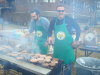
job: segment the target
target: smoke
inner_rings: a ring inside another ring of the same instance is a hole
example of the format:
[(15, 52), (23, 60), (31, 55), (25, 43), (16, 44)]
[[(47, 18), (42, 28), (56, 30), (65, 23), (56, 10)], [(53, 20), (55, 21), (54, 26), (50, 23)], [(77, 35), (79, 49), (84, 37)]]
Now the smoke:
[(34, 53), (40, 53), (40, 49), (38, 45), (37, 46), (37, 42), (34, 38), (34, 36), (32, 36), (32, 35), (26, 38), (27, 37), (23, 37), (23, 33), (24, 34), (21, 30), (5, 30), (2, 32), (0, 32), (1, 33), (0, 37), (1, 35), (0, 40), (0, 45), (5, 46), (9, 46), (9, 48), (6, 48), (8, 49), (4, 51), (11, 52), (15, 52), (26, 51), (32, 53), (36, 54)]
[(36, 53), (40, 53), (40, 49), (38, 45), (37, 46), (37, 41), (35, 40), (33, 36), (28, 36), (30, 37), (24, 38), (24, 37), (19, 39), (21, 40), (20, 43), (17, 44), (16, 47), (18, 50), (25, 50), (31, 53), (35, 54)]

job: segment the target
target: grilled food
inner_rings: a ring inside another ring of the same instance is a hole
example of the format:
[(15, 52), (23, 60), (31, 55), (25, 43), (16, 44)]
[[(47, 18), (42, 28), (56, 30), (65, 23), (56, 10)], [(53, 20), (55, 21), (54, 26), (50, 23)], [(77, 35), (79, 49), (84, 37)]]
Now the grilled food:
[(35, 63), (39, 61), (36, 59), (30, 59), (30, 62)]
[(16, 57), (16, 59), (21, 60), (25, 58), (22, 57)]

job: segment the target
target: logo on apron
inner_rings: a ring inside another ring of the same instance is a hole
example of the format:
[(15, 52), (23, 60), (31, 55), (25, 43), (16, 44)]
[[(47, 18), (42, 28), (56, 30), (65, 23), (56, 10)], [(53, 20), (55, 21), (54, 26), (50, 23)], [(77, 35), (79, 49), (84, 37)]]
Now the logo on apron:
[(36, 35), (38, 36), (36, 37), (41, 37), (43, 35), (41, 31), (37, 31)]
[(59, 40), (63, 40), (65, 37), (65, 33), (63, 32), (59, 32), (57, 33), (57, 37)]

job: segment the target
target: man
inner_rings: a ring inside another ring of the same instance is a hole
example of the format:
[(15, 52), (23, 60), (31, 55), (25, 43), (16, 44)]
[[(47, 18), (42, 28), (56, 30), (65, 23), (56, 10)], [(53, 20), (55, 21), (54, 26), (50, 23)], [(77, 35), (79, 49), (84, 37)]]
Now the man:
[[(71, 75), (71, 72), (72, 64), (75, 60), (74, 51), (72, 46), (73, 44), (73, 46), (77, 44), (79, 39), (80, 33), (80, 29), (76, 22), (71, 18), (67, 16), (65, 16), (65, 9), (63, 5), (59, 5), (58, 7), (57, 5), (57, 17), (55, 17), (51, 20), (49, 30), (49, 34), (48, 32), (49, 36), (48, 41), (49, 43), (54, 41), (54, 50), (53, 57), (56, 58), (57, 58), (64, 61), (65, 66), (62, 67), (65, 68), (64, 73), (64, 75)], [(76, 33), (76, 38), (74, 42), (73, 43), (73, 39), (71, 35), (73, 33), (72, 29), (75, 29)], [(52, 32), (54, 35), (54, 40), (52, 37)]]
[(33, 42), (38, 44), (36, 45), (38, 45), (40, 49), (40, 53), (43, 54), (47, 54), (48, 50), (47, 52), (47, 46), (45, 45), (46, 43), (47, 37), (47, 33), (50, 22), (49, 21), (47, 18), (43, 17), (40, 16), (40, 11), (36, 9), (34, 9), (31, 13), (31, 18), (32, 16), (31, 23), (29, 29), (29, 33), (33, 33), (34, 37), (34, 38), (36, 42)]

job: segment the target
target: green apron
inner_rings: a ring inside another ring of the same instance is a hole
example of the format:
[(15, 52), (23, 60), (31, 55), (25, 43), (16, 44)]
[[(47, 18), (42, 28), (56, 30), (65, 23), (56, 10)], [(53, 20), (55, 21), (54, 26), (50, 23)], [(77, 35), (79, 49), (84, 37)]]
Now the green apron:
[(47, 33), (43, 27), (44, 26), (39, 25), (41, 26), (36, 26), (36, 30), (34, 31), (36, 31), (35, 38), (36, 42), (40, 49), (40, 53), (43, 54), (47, 54), (48, 50), (47, 52), (48, 48), (46, 45), (45, 47), (45, 43), (47, 39)]
[(55, 22), (54, 33), (55, 38), (54, 49), (54, 56), (53, 54), (54, 57), (64, 61), (64, 64), (70, 64), (75, 60), (74, 51), (72, 47), (72, 43), (73, 41), (72, 37), (69, 33), (66, 27), (65, 20), (64, 23), (60, 25), (56, 25), (56, 24)]

